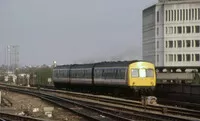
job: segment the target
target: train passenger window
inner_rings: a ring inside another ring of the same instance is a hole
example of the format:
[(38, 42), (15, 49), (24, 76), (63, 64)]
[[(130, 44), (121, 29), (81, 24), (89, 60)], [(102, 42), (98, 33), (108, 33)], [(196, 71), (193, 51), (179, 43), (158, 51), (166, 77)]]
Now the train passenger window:
[(91, 78), (91, 70), (85, 70), (84, 73), (85, 73), (84, 76), (86, 78)]
[(68, 76), (68, 70), (65, 70), (64, 73), (64, 77), (67, 78)]
[(116, 79), (124, 79), (125, 77), (125, 69), (118, 69), (118, 71), (116, 73)]
[(139, 69), (139, 74), (140, 76), (138, 77), (146, 77), (146, 70), (144, 69)]
[(153, 77), (154, 76), (153, 69), (146, 69), (146, 76), (149, 77)]
[(96, 69), (94, 73), (94, 78), (102, 78), (103, 70), (104, 69)]
[(131, 72), (132, 77), (138, 77), (139, 76), (138, 69), (132, 69)]

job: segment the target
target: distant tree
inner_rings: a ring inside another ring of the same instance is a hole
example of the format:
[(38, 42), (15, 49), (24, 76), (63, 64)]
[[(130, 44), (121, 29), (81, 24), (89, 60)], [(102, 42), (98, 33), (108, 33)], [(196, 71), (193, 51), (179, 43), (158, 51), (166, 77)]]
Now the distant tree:
[(47, 66), (43, 66), (43, 67), (36, 69), (35, 74), (36, 74), (37, 84), (40, 85), (47, 85), (48, 84), (48, 80), (47, 82), (48, 78), (51, 78), (52, 76), (52, 68), (51, 68)]

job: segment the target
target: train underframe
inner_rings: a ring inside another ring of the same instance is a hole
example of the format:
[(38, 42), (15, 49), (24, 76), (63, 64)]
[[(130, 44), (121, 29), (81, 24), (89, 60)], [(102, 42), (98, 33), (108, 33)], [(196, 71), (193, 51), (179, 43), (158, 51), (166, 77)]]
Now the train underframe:
[(122, 86), (106, 85), (94, 85), (78, 84), (74, 85), (70, 84), (56, 83), (54, 83), (54, 86), (59, 89), (63, 88), (70, 91), (73, 91), (87, 93), (98, 94), (107, 95), (111, 95), (119, 97), (128, 97), (126, 96), (133, 97), (150, 96), (154, 95), (154, 87), (142, 87), (144, 86), (138, 87), (134, 87)]

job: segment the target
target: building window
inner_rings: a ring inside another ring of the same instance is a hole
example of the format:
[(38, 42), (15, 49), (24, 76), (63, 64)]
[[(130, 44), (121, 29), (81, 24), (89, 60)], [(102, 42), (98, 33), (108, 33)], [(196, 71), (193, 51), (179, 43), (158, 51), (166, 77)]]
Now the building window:
[(157, 37), (159, 34), (159, 27), (157, 27)]
[(182, 61), (182, 55), (180, 54), (177, 55), (178, 61)]
[(169, 41), (169, 48), (173, 48), (173, 41)]
[(179, 21), (179, 10), (177, 10), (177, 21)]
[(191, 27), (190, 26), (186, 26), (186, 31), (187, 33), (191, 33)]
[(182, 8), (180, 11), (180, 21), (182, 21)]
[(176, 27), (174, 27), (174, 34), (176, 34)]
[(189, 9), (189, 20), (191, 20), (191, 9)]
[(194, 61), (194, 54), (192, 54), (192, 61)]
[(166, 21), (168, 21), (168, 11), (166, 9), (166, 15), (165, 18), (166, 16)]
[(185, 33), (185, 26), (183, 26), (183, 33)]
[(171, 13), (169, 9), (168, 13), (169, 11), (169, 21), (171, 21)]
[(174, 10), (174, 21), (176, 21), (176, 10)]
[(192, 9), (192, 20), (194, 20), (194, 9)]
[(168, 59), (169, 57), (169, 62), (172, 62), (173, 60), (173, 55), (171, 54), (170, 53)]
[(183, 9), (183, 20), (185, 20), (185, 9)]
[(190, 40), (186, 40), (186, 47), (191, 47), (191, 41)]
[(180, 40), (176, 41), (178, 42), (178, 48), (181, 48), (182, 46), (182, 41)]
[(176, 54), (174, 54), (174, 61), (176, 61)]
[(185, 47), (185, 40), (183, 40), (183, 47)]
[(159, 55), (157, 55), (157, 64), (159, 61)]
[(159, 48), (159, 41), (157, 41), (157, 48)]
[(191, 58), (190, 54), (186, 54), (186, 61), (191, 61)]
[(194, 33), (194, 26), (191, 27), (192, 29), (191, 33)]
[(168, 28), (166, 26), (165, 30), (166, 28), (166, 34), (168, 34)]
[(171, 11), (172, 21), (174, 21), (174, 14), (172, 9)]
[(196, 33), (200, 33), (200, 26), (195, 26)]
[(157, 22), (159, 22), (159, 11), (157, 11)]
[(191, 40), (191, 47), (194, 47), (194, 40)]
[(200, 47), (200, 40), (195, 40), (195, 47)]
[(188, 20), (188, 9), (186, 9), (186, 20)]
[(174, 48), (176, 48), (176, 41), (174, 41)]
[(197, 20), (197, 8), (195, 8), (195, 20)]
[(200, 8), (198, 8), (198, 20), (200, 20)]
[(168, 41), (166, 41), (166, 48), (168, 48)]
[(200, 61), (200, 57), (199, 54), (195, 54), (195, 57), (196, 61)]
[(180, 26), (177, 27), (178, 34), (181, 34), (182, 32), (182, 27)]

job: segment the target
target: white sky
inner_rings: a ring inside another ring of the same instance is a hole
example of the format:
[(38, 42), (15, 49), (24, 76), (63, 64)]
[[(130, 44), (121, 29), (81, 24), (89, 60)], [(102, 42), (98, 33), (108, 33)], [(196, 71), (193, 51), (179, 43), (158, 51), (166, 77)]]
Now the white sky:
[(57, 60), (57, 64), (64, 64), (81, 63), (97, 61), (114, 60), (141, 59), (142, 49), (142, 10), (147, 7), (155, 4), (158, 0), (83, 0), (0, 0), (0, 64), (5, 64), (5, 49), (7, 45), (20, 45), (20, 65), (33, 65), (52, 64), (53, 60)]

